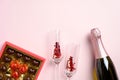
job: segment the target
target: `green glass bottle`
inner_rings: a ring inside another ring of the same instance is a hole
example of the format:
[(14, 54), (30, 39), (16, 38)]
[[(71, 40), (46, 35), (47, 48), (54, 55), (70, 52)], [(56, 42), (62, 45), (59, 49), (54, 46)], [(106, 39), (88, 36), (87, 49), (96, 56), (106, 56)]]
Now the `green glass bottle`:
[(99, 29), (97, 28), (95, 28), (91, 30), (91, 39), (95, 55), (95, 66), (97, 75), (97, 79), (100, 80), (118, 80), (117, 74), (115, 68), (115, 67), (111, 59), (105, 49), (102, 42), (101, 38), (101, 34)]

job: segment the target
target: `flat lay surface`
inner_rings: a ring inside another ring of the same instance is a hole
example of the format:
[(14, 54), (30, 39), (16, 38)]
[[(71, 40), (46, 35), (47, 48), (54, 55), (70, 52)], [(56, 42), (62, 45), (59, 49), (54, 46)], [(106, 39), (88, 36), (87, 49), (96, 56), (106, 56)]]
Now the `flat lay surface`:
[(38, 55), (43, 57), (47, 60), (46, 61), (43, 67), (39, 76), (38, 75), (38, 80), (54, 80), (54, 71), (55, 65), (56, 64), (52, 63), (50, 55), (54, 53), (53, 52), (55, 42), (55, 38), (53, 35), (57, 34), (55, 32), (58, 28), (60, 31), (60, 43), (61, 53), (63, 56), (63, 58), (59, 66), (59, 80), (66, 80), (65, 69), (64, 70), (65, 64), (65, 56), (67, 55), (66, 51), (69, 44), (73, 43), (77, 43), (81, 45), (80, 46), (78, 65), (76, 72), (71, 79), (72, 80), (95, 80), (93, 79), (94, 59), (94, 55), (92, 52), (91, 46), (89, 40), (90, 30), (95, 27), (99, 28), (101, 30), (103, 43), (115, 66), (119, 77), (120, 75), (120, 36), (119, 38), (120, 30), (120, 4), (119, 6), (120, 1), (118, 0), (65, 0), (0, 0), (0, 49), (1, 49), (5, 41), (8, 41), (25, 49), (37, 54), (35, 55)]

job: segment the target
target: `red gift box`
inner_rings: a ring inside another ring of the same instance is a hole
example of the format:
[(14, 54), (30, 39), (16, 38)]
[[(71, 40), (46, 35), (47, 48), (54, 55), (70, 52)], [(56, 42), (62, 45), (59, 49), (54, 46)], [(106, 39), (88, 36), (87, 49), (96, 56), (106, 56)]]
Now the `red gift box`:
[(11, 78), (8, 80), (12, 79), (17, 80), (37, 80), (38, 77), (43, 66), (45, 62), (45, 58), (39, 56), (29, 51), (15, 45), (9, 42), (5, 42), (5, 43), (2, 48), (0, 56), (0, 78), (6, 79), (7, 78)]

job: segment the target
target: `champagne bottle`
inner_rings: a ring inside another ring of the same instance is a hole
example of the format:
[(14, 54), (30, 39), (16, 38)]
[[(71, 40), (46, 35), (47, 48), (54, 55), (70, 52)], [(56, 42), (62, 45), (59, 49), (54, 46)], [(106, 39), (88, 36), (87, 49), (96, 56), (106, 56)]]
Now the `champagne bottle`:
[(91, 30), (91, 39), (93, 47), (93, 48), (95, 55), (95, 66), (97, 75), (97, 79), (100, 80), (118, 80), (117, 74), (113, 63), (111, 59), (105, 49), (101, 39), (101, 33), (99, 29), (97, 28), (95, 28)]

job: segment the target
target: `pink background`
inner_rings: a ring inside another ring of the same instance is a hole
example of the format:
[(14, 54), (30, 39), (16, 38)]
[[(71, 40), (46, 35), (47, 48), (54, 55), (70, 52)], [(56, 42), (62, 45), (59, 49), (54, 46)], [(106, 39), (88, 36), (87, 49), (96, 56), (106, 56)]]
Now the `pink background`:
[[(52, 42), (48, 39), (48, 34), (50, 38), (51, 36), (53, 31), (59, 28), (61, 32), (61, 46), (63, 49), (62, 53), (65, 55), (64, 51), (66, 51), (64, 49), (67, 43), (75, 42), (79, 42), (80, 44), (80, 49), (79, 58), (78, 69), (77, 73), (73, 76), (73, 80), (93, 80), (92, 71), (94, 62), (93, 60), (93, 56), (90, 49), (88, 41), (88, 33), (89, 35), (91, 29), (95, 27), (98, 27), (102, 32), (102, 39), (107, 51), (111, 57), (116, 67), (117, 72), (119, 77), (120, 75), (120, 36), (119, 38), (120, 30), (120, 1), (118, 0), (0, 0), (0, 48), (1, 48), (4, 42), (8, 41), (28, 50), (41, 56), (47, 58), (50, 58), (47, 56), (51, 53), (50, 46)], [(49, 59), (47, 59), (47, 60), (38, 78), (38, 80), (53, 80), (54, 66), (50, 61)], [(64, 61), (63, 59), (60, 65), (60, 80), (65, 80), (64, 70), (63, 65)]]

